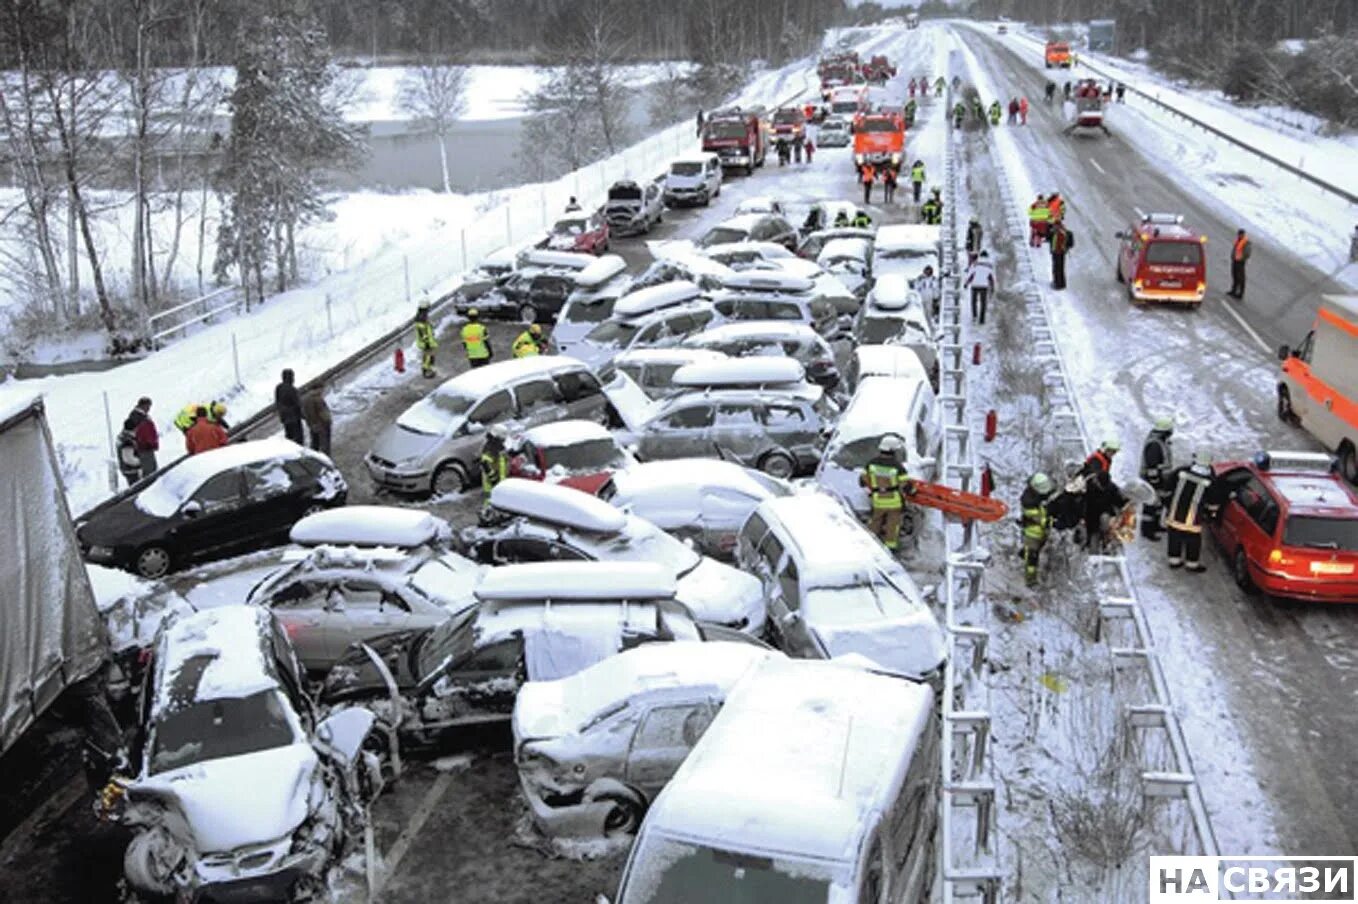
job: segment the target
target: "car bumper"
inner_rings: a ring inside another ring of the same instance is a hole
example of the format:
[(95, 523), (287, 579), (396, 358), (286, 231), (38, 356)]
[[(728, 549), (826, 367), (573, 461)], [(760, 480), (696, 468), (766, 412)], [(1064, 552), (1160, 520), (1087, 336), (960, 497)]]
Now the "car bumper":
[(1137, 302), (1154, 302), (1184, 304), (1200, 304), (1204, 299), (1206, 291), (1174, 289), (1150, 288), (1141, 289), (1133, 288), (1130, 293)]
[(747, 154), (722, 155), (720, 161), (721, 165), (726, 168), (743, 167), (749, 166), (753, 164), (753, 159)]
[(1337, 603), (1358, 603), (1358, 575), (1342, 576), (1337, 580), (1333, 578), (1308, 578), (1261, 569), (1251, 563), (1252, 578), (1259, 589), (1269, 595), (1291, 600)]
[(363, 461), (373, 482), (382, 487), (405, 492), (417, 492), (426, 491), (431, 487), (432, 473), (427, 469), (410, 469), (375, 461), (370, 456)]
[(535, 826), (546, 835), (553, 837), (602, 837), (605, 833), (606, 818), (614, 805), (609, 801), (586, 801), (583, 789), (570, 794), (552, 795), (550, 802), (541, 795), (541, 790), (530, 782), (520, 773), (520, 786)]
[(693, 204), (701, 204), (709, 199), (709, 192), (705, 189), (681, 189), (677, 190), (667, 190), (664, 195), (665, 202), (670, 205)]
[(92, 545), (88, 546), (81, 544), (81, 556), (84, 561), (96, 564), (107, 565), (115, 565), (121, 562), (123, 558), (116, 547)]

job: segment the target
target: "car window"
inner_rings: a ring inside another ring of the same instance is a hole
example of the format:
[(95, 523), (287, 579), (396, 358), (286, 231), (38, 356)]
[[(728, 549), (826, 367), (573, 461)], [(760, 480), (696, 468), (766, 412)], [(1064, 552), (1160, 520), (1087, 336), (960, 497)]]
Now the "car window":
[(778, 585), (783, 600), (789, 609), (798, 609), (800, 605), (800, 595), (798, 571), (794, 562), (790, 557), (778, 575)]
[(746, 561), (752, 561), (757, 555), (759, 544), (769, 530), (767, 524), (761, 516), (756, 513), (752, 513), (741, 529), (739, 537), (740, 550), (739, 555)]
[(774, 302), (769, 302), (767, 319), (796, 321), (804, 319), (800, 307), (794, 303)]
[(527, 415), (540, 406), (546, 406), (556, 404), (561, 400), (556, 384), (549, 378), (542, 378), (528, 381), (515, 387), (514, 392), (521, 415)]
[(241, 477), (239, 471), (233, 469), (213, 476), (197, 490), (193, 497), (204, 509), (223, 508), (239, 503), (241, 494)]
[(788, 404), (768, 404), (760, 411), (762, 423), (767, 427), (773, 429), (797, 429), (805, 426), (806, 420), (805, 411), (799, 406)]
[(276, 461), (269, 461), (247, 465), (242, 469), (246, 480), (246, 496), (251, 499), (261, 499), (286, 494), (294, 487), (294, 478), (289, 474), (284, 462)]
[(688, 748), (696, 744), (711, 722), (715, 712), (712, 706), (705, 703), (697, 705), (684, 705), (661, 707), (651, 710), (643, 720), (634, 738), (634, 749), (663, 749)]
[(355, 614), (374, 613), (384, 610), (392, 604), (392, 598), (380, 586), (368, 582), (349, 580), (338, 585), (337, 592), (330, 595), (331, 607)]
[(759, 545), (758, 554), (768, 565), (771, 569), (776, 567), (784, 551), (784, 547), (774, 533), (770, 531), (764, 537)]
[(600, 395), (602, 391), (600, 384), (593, 374), (583, 371), (571, 371), (556, 376), (558, 389), (563, 399), (567, 402), (573, 402), (582, 399)]
[(567, 546), (532, 537), (500, 539), (495, 546), (495, 562), (531, 562), (573, 560), (580, 560), (586, 557)]
[[(1251, 519), (1262, 526), (1267, 507), (1272, 501), (1271, 496), (1258, 478), (1251, 475), (1244, 483), (1237, 492), (1237, 501)], [(1276, 528), (1276, 514), (1273, 524)]]
[(662, 422), (661, 427), (673, 429), (690, 429), (708, 427), (713, 423), (713, 411), (711, 405), (694, 405), (673, 412)]
[(508, 390), (500, 390), (485, 399), (473, 408), (468, 416), (468, 420), (477, 423), (490, 423), (510, 417), (515, 412), (512, 400)]
[(522, 658), (522, 640), (516, 637), (488, 645), (475, 650), (470, 655), (459, 667), (457, 671), (468, 672), (498, 672), (503, 673), (516, 671)]
[(754, 406), (748, 404), (730, 403), (725, 403), (717, 405), (715, 417), (715, 423), (718, 427), (731, 428), (742, 428), (753, 429), (756, 421)]
[(326, 597), (330, 586), (308, 581), (299, 580), (274, 589), (267, 597), (269, 607), (278, 611), (321, 609), (325, 607)]
[(1257, 516), (1252, 515), (1259, 526), (1267, 536), (1272, 537), (1276, 531), (1280, 512), (1277, 502), (1270, 498), (1266, 502)]
[(637, 333), (635, 338), (632, 344), (640, 346), (652, 344), (657, 342), (667, 334), (667, 323), (662, 320), (651, 324)]

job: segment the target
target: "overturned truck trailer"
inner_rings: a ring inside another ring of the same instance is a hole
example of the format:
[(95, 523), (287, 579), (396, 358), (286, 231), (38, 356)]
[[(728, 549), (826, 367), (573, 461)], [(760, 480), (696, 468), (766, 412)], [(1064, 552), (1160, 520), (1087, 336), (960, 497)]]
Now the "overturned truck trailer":
[(98, 672), (107, 654), (106, 636), (79, 551), (42, 402), (38, 398), (0, 407), (0, 496), (5, 513), (0, 522), (0, 677), (0, 753), (9, 749), (33, 723), (66, 689)]

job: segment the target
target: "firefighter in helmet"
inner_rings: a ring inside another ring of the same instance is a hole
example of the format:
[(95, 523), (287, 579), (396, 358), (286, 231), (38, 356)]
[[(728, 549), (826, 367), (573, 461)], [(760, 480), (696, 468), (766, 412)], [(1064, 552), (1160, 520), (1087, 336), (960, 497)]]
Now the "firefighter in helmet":
[(478, 309), (472, 307), (467, 314), (467, 321), (460, 330), (460, 336), (465, 348), (470, 368), (476, 368), (489, 364), (492, 359), (492, 352), (486, 326), (480, 322)]
[(483, 495), (483, 508), (488, 506), (492, 490), (508, 476), (509, 459), (506, 449), (506, 431), (503, 425), (492, 425), (487, 433), (479, 459), (479, 465)]
[(416, 348), (421, 352), (421, 365), (422, 375), (427, 378), (436, 377), (435, 364), (435, 351), (438, 345), (434, 329), (429, 320), (430, 303), (428, 298), (422, 298), (418, 305), (414, 323), (416, 340)]
[(1053, 481), (1044, 473), (1038, 472), (1031, 477), (1020, 498), (1020, 515), (1019, 522), (1022, 533), (1022, 549), (1025, 584), (1030, 587), (1037, 586), (1040, 553), (1047, 541), (1051, 527), (1052, 518), (1046, 506), (1055, 489)]
[(877, 455), (866, 464), (859, 483), (868, 491), (871, 513), (868, 525), (869, 530), (880, 539), (887, 548), (894, 551), (899, 548), (899, 536), (904, 513), (904, 497), (915, 493), (914, 481), (907, 476), (900, 459), (903, 443), (899, 437), (888, 435), (879, 440)]
[(520, 358), (540, 355), (542, 351), (542, 330), (540, 325), (534, 323), (521, 332), (512, 345), (512, 354), (515, 359)]
[(1207, 452), (1194, 452), (1191, 464), (1177, 469), (1170, 475), (1173, 487), (1165, 512), (1165, 526), (1168, 532), (1167, 555), (1169, 567), (1174, 568), (1186, 566), (1189, 571), (1200, 572), (1204, 570), (1201, 560), (1203, 522), (1217, 518), (1228, 488), (1213, 477), (1211, 457)]
[(1160, 416), (1154, 423), (1143, 444), (1139, 477), (1155, 491), (1155, 500), (1141, 505), (1141, 532), (1143, 537), (1152, 541), (1160, 539), (1162, 511), (1174, 489), (1172, 444), (1173, 418)]

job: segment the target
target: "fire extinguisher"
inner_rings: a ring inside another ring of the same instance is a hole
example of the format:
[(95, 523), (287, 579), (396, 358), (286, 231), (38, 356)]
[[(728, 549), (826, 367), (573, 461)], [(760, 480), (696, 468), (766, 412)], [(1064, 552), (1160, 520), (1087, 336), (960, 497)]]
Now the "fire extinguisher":
[(993, 493), (995, 484), (992, 470), (988, 461), (982, 468), (980, 476), (980, 492), (983, 497), (990, 497)]
[(997, 433), (998, 420), (997, 411), (992, 409), (986, 413), (985, 423), (984, 438), (987, 443), (993, 441)]
[(403, 348), (398, 346), (395, 351), (394, 362), (394, 368), (397, 373), (405, 373), (405, 357)]

